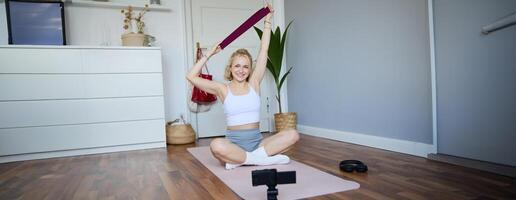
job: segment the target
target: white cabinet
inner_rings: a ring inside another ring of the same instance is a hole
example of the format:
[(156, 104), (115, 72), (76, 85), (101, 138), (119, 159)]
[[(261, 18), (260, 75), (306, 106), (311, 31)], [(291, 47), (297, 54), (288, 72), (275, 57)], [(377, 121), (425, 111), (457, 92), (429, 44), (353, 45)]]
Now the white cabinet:
[(97, 153), (160, 147), (165, 146), (163, 89), (161, 55), (161, 50), (156, 48), (118, 47), (104, 48), (100, 47), (48, 46), (0, 46), (0, 162)]

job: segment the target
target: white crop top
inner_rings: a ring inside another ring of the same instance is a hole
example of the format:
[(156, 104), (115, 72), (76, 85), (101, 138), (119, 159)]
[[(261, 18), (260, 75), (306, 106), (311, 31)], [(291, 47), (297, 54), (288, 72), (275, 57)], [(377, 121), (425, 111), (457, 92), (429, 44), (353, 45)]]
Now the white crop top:
[(256, 93), (252, 87), (250, 87), (249, 92), (244, 95), (233, 95), (228, 85), (228, 92), (225, 98), (224, 103), (224, 112), (226, 116), (227, 125), (230, 126), (242, 125), (251, 123), (260, 122), (260, 96)]

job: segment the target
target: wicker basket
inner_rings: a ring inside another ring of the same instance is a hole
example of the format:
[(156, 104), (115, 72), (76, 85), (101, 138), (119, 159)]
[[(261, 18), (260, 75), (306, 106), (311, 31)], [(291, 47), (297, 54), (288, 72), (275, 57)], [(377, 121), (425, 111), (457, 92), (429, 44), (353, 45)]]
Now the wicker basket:
[(294, 112), (289, 112), (287, 113), (278, 113), (274, 114), (274, 116), (276, 131), (279, 132), (283, 130), (290, 129), (297, 129), (297, 114)]
[(122, 40), (122, 46), (144, 46), (145, 36), (144, 34), (136, 33), (126, 33), (128, 34), (123, 34), (121, 38)]
[(195, 132), (190, 124), (174, 124), (170, 122), (166, 124), (166, 140), (168, 144), (186, 144), (195, 142)]

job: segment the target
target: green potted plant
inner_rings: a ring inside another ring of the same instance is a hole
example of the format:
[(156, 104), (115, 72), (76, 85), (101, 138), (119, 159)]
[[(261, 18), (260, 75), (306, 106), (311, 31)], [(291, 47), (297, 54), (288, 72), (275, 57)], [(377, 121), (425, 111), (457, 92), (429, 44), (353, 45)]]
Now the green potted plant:
[[(292, 22), (292, 20), (287, 26), (283, 35), (282, 34), (278, 26), (273, 33), (271, 29), (271, 34), (268, 52), (268, 59), (266, 67), (273, 77), (276, 85), (277, 92), (276, 99), (278, 103), (279, 107), (279, 113), (274, 114), (275, 125), (278, 132), (282, 130), (289, 129), (296, 129), (297, 121), (297, 114), (293, 112), (282, 113), (281, 98), (280, 92), (284, 82), (291, 71), (293, 67), (290, 67), (282, 76), (281, 72), (282, 68), (282, 63), (285, 47), (288, 30)], [(263, 31), (255, 26), (254, 28), (258, 35), (261, 40)]]

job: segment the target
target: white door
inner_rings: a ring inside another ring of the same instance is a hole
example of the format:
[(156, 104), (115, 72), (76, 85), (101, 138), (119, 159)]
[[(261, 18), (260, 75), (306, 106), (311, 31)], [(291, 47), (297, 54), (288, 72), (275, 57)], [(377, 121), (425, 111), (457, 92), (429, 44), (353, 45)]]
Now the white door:
[[(192, 45), (199, 41), (202, 48), (210, 49), (214, 45), (222, 40), (260, 8), (264, 6), (263, 1), (253, 0), (191, 0)], [(240, 48), (246, 48), (251, 54), (255, 61), (259, 48), (260, 41), (253, 28), (251, 28), (222, 51), (210, 59), (208, 63), (209, 72), (213, 75), (213, 79), (220, 82), (227, 83), (223, 77), (225, 67), (231, 54), (236, 50)], [(219, 100), (208, 112), (198, 113), (191, 113), (192, 124), (195, 127), (199, 137), (204, 137), (221, 136), (225, 134), (226, 126), (225, 115), (223, 109), (223, 104)], [(272, 78), (268, 71), (261, 84), (261, 97), (262, 103), (260, 127), (261, 131), (270, 131), (271, 123), (270, 118), (269, 105), (275, 100), (272, 85)], [(263, 20), (257, 23), (257, 27), (263, 29)], [(191, 54), (195, 56), (195, 47), (193, 47)]]

